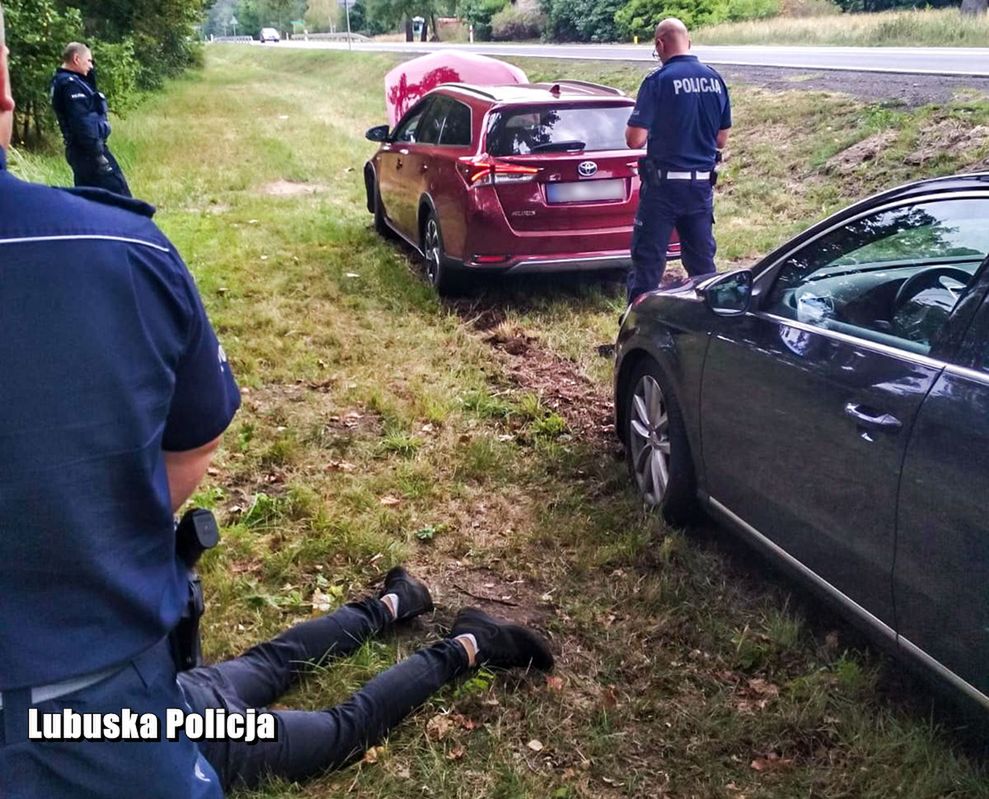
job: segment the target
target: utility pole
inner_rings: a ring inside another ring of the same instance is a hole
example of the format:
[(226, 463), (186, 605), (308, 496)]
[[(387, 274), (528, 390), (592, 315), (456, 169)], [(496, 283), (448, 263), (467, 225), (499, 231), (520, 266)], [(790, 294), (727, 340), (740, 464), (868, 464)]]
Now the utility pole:
[(352, 38), (351, 34), (350, 13), (349, 9), (350, 7), (350, 0), (344, 0), (345, 10), (346, 14), (347, 30), (348, 50), (352, 50)]

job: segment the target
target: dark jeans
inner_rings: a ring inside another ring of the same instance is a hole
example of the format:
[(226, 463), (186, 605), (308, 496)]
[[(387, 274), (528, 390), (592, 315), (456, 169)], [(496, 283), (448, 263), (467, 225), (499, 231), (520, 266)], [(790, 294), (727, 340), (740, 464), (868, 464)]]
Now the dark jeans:
[(713, 189), (707, 181), (663, 180), (658, 186), (642, 185), (631, 245), (632, 267), (627, 276), (628, 302), (642, 294), (657, 289), (665, 270), (667, 249), (673, 229), (677, 229), (680, 239), (683, 265), (689, 275), (693, 276), (715, 272), (716, 243), (713, 234)]
[(178, 741), (168, 741), (162, 732), (160, 741), (29, 741), (28, 709), (35, 706), (41, 714), (59, 714), (68, 708), (79, 713), (120, 714), (123, 707), (139, 713), (153, 713), (159, 718), (159, 729), (163, 732), (166, 709), (184, 707), (183, 695), (176, 682), (175, 668), (167, 641), (162, 641), (105, 679), (79, 691), (31, 706), (29, 691), (3, 692), (4, 709), (0, 712), (0, 796), (4, 799), (118, 799), (123, 796), (145, 799), (222, 799), (220, 781), (195, 744), (185, 737)]
[(99, 188), (128, 197), (133, 195), (117, 161), (108, 148), (104, 148), (104, 153), (110, 165), (110, 171), (101, 173), (95, 157), (91, 154), (80, 152), (71, 147), (66, 149), (66, 158), (73, 171), (75, 187), (90, 187)]
[[(224, 787), (254, 787), (267, 775), (295, 781), (346, 765), (358, 758), (407, 715), (448, 682), (469, 669), (466, 653), (457, 642), (446, 640), (424, 649), (379, 675), (341, 705), (318, 711), (273, 711), (277, 721), (277, 740), (248, 744), (236, 741), (199, 742), (200, 749), (219, 775)], [(179, 681), (194, 712), (209, 708), (223, 708), (234, 713), (271, 704), (315, 664), (353, 652), (367, 639), (390, 624), (390, 613), (378, 599), (369, 599), (345, 606), (325, 617), (302, 623), (232, 660), (180, 673)]]

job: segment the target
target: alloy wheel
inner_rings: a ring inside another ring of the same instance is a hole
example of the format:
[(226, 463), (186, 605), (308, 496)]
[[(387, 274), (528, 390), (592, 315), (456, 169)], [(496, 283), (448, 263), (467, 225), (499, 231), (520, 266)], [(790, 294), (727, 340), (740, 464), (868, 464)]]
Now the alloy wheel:
[(441, 251), (439, 231), (438, 225), (434, 217), (430, 216), (426, 223), (423, 240), (423, 249), (426, 276), (431, 284), (436, 285), (440, 273)]
[(633, 394), (630, 412), (630, 431), (629, 442), (631, 449), (632, 467), (639, 490), (648, 506), (657, 506), (662, 502), (666, 494), (670, 478), (671, 449), (668, 407), (662, 390), (656, 380), (647, 373), (640, 378)]

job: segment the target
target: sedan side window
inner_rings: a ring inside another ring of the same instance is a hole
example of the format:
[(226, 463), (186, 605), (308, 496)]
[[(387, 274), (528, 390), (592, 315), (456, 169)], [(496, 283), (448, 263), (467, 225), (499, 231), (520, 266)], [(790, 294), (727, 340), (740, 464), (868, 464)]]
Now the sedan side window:
[(782, 317), (921, 353), (927, 353), (989, 250), (989, 199), (955, 199), (897, 206), (853, 220), (815, 240), (785, 259), (762, 310)]

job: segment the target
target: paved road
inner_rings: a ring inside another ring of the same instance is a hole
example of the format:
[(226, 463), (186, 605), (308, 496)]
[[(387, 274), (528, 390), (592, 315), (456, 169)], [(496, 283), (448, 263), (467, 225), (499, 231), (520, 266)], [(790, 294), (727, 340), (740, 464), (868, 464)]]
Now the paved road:
[[(716, 64), (840, 70), (868, 72), (989, 77), (989, 48), (941, 48), (750, 46), (697, 46), (692, 49), (704, 62)], [(651, 61), (652, 45), (573, 45), (479, 44), (471, 45), (436, 43), (417, 44), (374, 42), (353, 44), (354, 50), (419, 53), (452, 47), (490, 55), (631, 61)], [(285, 41), (277, 46), (284, 47), (347, 49), (346, 42)]]

